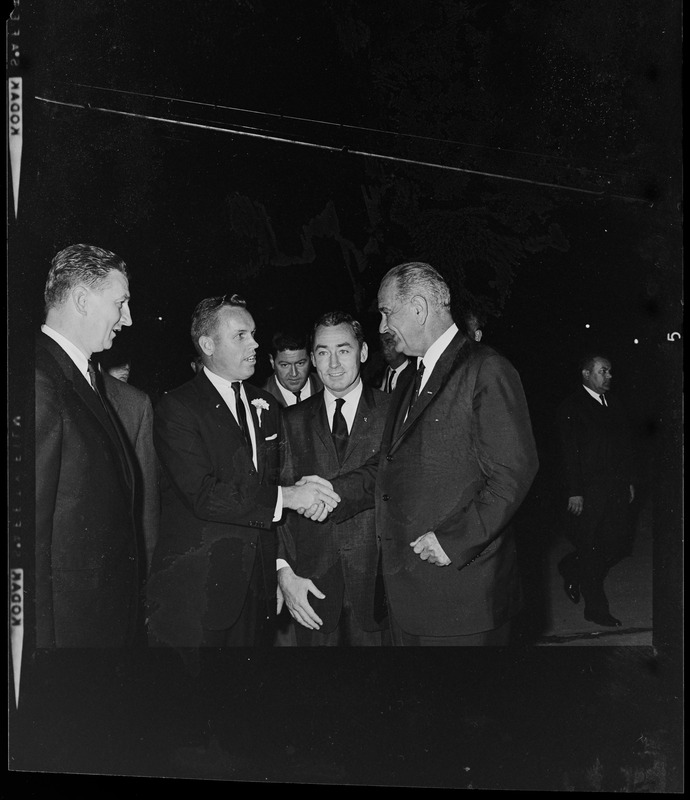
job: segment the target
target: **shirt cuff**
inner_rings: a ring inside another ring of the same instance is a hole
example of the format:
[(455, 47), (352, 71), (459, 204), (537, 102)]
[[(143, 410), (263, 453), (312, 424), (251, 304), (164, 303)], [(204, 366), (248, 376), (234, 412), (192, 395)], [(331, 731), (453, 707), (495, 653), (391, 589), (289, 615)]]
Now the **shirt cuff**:
[(276, 571), (280, 570), (282, 568), (289, 566), (288, 562), (283, 559), (280, 558), (276, 559)]
[(275, 509), (274, 511), (273, 522), (277, 522), (281, 519), (283, 512), (283, 499), (282, 486), (277, 486), (277, 497)]

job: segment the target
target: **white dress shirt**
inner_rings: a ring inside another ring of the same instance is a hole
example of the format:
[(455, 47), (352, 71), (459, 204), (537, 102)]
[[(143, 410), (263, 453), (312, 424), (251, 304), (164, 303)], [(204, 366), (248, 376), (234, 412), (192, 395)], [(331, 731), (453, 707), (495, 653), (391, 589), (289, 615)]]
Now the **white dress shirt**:
[[(295, 395), (292, 391), (285, 388), (276, 377), (276, 383), (287, 406), (291, 406), (297, 404), (297, 399)], [(300, 391), (300, 402), (310, 397), (312, 393), (311, 388), (311, 381), (309, 377)]]
[(389, 365), (387, 365), (381, 387), (380, 388), (385, 391), (389, 375), (392, 375), (390, 386), (390, 393), (394, 390), (397, 384), (400, 375), (405, 368), (412, 362), (408, 359), (395, 368), (393, 368)]
[[(342, 398), (345, 401), (341, 408), (342, 413), (347, 425), (349, 435), (351, 431), (358, 405), (362, 394), (363, 385), (359, 377), (355, 388)], [(336, 397), (324, 386), (324, 399), (329, 428), (332, 432), (333, 426), (333, 418), (336, 406)]]
[[(436, 364), (458, 331), (457, 325), (454, 322), (429, 348), (422, 358), (425, 368), (420, 387), (420, 391), (427, 383)], [(417, 362), (417, 368), (419, 368), (419, 359)]]

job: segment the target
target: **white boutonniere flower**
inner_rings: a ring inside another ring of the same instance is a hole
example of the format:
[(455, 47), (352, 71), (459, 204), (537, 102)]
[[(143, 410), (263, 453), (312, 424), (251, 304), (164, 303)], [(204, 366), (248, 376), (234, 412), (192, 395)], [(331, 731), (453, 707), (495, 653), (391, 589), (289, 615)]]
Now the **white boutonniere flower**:
[(269, 411), (269, 403), (264, 400), (259, 398), (251, 401), (251, 404), (256, 408), (259, 425), (261, 425), (261, 414), (263, 410)]

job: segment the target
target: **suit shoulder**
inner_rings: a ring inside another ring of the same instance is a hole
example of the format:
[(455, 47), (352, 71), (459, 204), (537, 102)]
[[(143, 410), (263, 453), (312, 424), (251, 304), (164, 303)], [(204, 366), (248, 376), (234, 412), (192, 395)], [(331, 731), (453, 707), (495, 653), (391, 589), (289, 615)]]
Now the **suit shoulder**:
[(298, 420), (311, 415), (318, 409), (322, 401), (322, 394), (319, 392), (296, 404), (283, 408), (283, 414), (285, 419), (294, 420)]
[(106, 373), (103, 376), (107, 396), (121, 397), (124, 402), (139, 406), (144, 406), (151, 403), (149, 395), (142, 390), (130, 384), (112, 377)]
[(245, 383), (245, 392), (250, 400), (256, 399), (263, 400), (271, 406), (276, 405), (276, 399), (274, 395), (264, 387), (258, 387), (252, 384)]
[(369, 387), (374, 405), (378, 408), (387, 409), (391, 402), (392, 397), (392, 393), (388, 393), (374, 387)]

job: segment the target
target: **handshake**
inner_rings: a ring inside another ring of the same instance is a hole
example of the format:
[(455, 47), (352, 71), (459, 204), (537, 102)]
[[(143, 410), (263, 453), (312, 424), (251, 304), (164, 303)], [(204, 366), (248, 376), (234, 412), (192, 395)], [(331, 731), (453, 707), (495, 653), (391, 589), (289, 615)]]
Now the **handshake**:
[(293, 486), (283, 487), (283, 507), (295, 510), (301, 515), (318, 522), (325, 520), (329, 513), (333, 511), (341, 500), (340, 496), (334, 491), (330, 482), (316, 475), (302, 476)]

